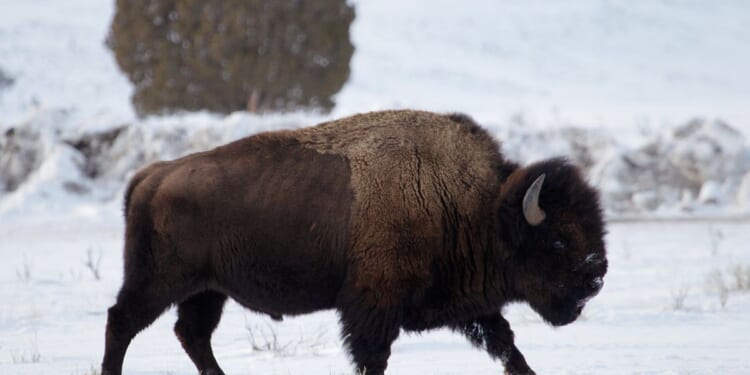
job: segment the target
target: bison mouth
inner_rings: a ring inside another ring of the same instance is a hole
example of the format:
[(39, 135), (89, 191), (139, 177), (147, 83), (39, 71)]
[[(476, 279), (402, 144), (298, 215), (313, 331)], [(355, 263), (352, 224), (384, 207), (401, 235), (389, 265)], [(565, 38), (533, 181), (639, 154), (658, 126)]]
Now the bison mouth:
[(553, 297), (552, 301), (546, 308), (539, 312), (541, 316), (553, 326), (563, 326), (574, 322), (580, 315), (588, 299), (560, 298)]
[(560, 326), (569, 324), (576, 320), (580, 315), (587, 302), (598, 294), (602, 288), (603, 284), (601, 276), (592, 279), (585, 287), (574, 289), (564, 294), (556, 294), (552, 296), (546, 305), (542, 308), (537, 310), (544, 319), (554, 326)]

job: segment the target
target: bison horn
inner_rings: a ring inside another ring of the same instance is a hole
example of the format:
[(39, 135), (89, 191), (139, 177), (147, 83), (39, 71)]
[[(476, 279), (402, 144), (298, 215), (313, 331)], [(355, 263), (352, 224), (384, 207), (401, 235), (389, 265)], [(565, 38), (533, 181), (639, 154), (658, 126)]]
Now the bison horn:
[(531, 185), (526, 192), (523, 199), (523, 213), (526, 220), (530, 225), (535, 226), (540, 224), (545, 219), (546, 215), (539, 205), (539, 197), (542, 185), (545, 178), (545, 174), (541, 174)]

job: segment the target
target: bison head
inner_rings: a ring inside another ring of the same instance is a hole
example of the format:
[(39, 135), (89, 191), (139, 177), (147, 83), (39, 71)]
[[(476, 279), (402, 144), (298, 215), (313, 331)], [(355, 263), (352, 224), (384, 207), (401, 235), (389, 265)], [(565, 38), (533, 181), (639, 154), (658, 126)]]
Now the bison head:
[(509, 289), (515, 299), (526, 301), (547, 321), (556, 326), (572, 323), (580, 314), (586, 302), (600, 291), (607, 268), (604, 238), (605, 230), (597, 192), (586, 182), (577, 168), (562, 159), (553, 159), (519, 169), (512, 173), (503, 185), (500, 196), (498, 230), (509, 249)]

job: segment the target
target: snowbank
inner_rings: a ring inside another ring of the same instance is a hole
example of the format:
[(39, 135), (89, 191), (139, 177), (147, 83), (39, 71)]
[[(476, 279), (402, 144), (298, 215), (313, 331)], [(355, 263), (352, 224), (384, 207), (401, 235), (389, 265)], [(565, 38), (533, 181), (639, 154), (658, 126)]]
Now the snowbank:
[[(604, 205), (609, 216), (640, 215), (749, 214), (748, 198), (750, 186), (750, 146), (741, 133), (722, 121), (697, 120), (647, 137), (635, 147), (623, 143), (605, 131), (570, 127), (536, 131), (513, 122), (486, 125), (502, 143), (503, 150), (510, 158), (526, 163), (557, 156), (566, 156), (584, 169), (592, 182), (601, 190)], [(65, 114), (53, 111), (39, 111), (21, 125), (8, 129), (0, 139), (0, 213), (55, 208), (68, 209), (76, 204), (102, 204), (119, 199), (127, 178), (139, 168), (154, 161), (176, 158), (189, 153), (205, 150), (247, 135), (270, 130), (295, 128), (314, 124), (325, 119), (307, 115), (261, 116), (239, 113), (225, 117), (206, 114), (195, 114), (158, 118), (91, 131), (71, 130), (67, 127), (55, 127), (56, 123), (65, 122)]]

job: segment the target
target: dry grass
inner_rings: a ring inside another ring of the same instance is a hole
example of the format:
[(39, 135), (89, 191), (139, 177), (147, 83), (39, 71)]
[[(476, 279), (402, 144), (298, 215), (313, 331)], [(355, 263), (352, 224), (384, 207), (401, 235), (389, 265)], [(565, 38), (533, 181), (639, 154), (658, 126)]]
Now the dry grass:
[(710, 272), (706, 278), (706, 288), (711, 292), (716, 293), (720, 305), (722, 309), (726, 307), (729, 298), (732, 294), (750, 292), (750, 266), (737, 265), (733, 265), (724, 270), (716, 269)]
[(689, 292), (689, 288), (686, 286), (682, 286), (676, 290), (673, 290), (671, 294), (671, 301), (670, 308), (675, 311), (682, 310), (686, 310), (685, 302)]
[(313, 335), (309, 336), (301, 335), (296, 339), (283, 340), (279, 338), (278, 332), (271, 322), (266, 321), (262, 323), (250, 324), (246, 322), (246, 329), (250, 343), (254, 351), (263, 352), (270, 352), (279, 356), (288, 356), (296, 354), (300, 352), (317, 352), (325, 347), (327, 342), (325, 338), (326, 332), (322, 327)]

